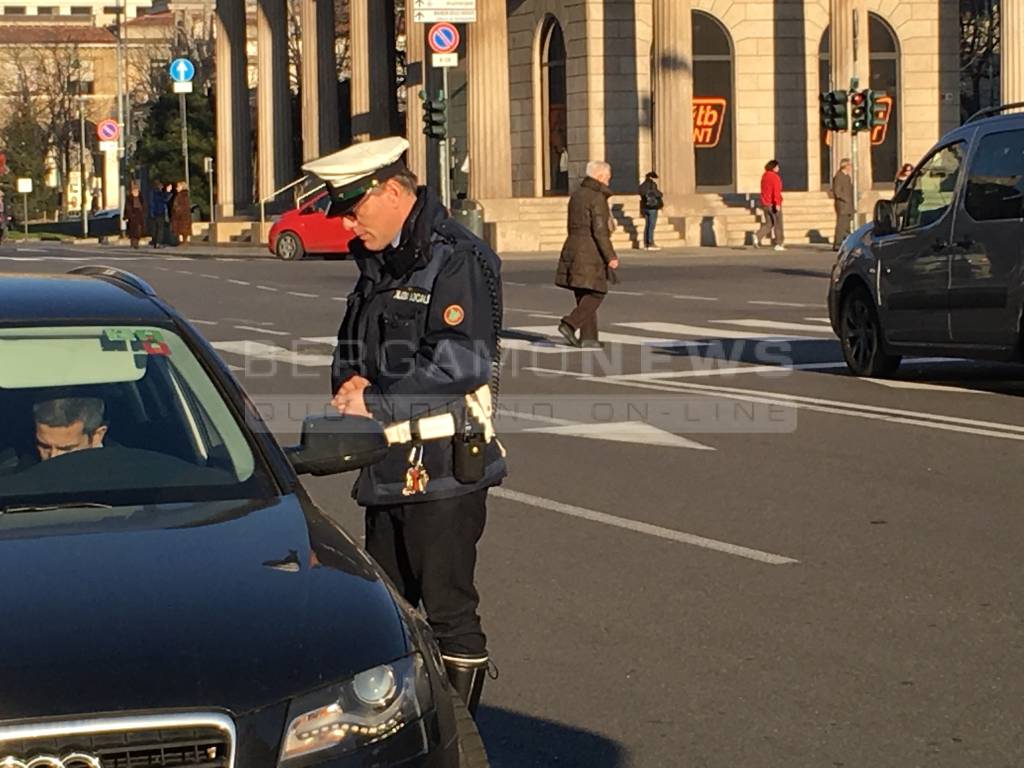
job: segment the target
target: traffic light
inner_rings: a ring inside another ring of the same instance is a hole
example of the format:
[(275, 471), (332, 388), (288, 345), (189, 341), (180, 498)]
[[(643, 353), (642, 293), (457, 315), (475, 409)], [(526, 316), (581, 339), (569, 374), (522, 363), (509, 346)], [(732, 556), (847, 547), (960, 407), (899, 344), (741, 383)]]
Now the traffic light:
[(869, 91), (860, 91), (853, 93), (850, 97), (851, 132), (855, 134), (869, 129), (868, 102), (868, 95)]
[(420, 91), (420, 97), (423, 101), (423, 118), (424, 124), (423, 133), (432, 139), (444, 140), (447, 135), (446, 115), (447, 105), (442, 92), (436, 101), (429, 99), (424, 91)]
[(866, 98), (866, 105), (870, 127), (883, 126), (888, 124), (891, 101), (885, 91), (879, 91), (869, 90), (865, 92)]
[(847, 113), (847, 100), (848, 96), (846, 91), (839, 90), (830, 92), (824, 92), (819, 95), (821, 121), (826, 130), (833, 131), (844, 131), (848, 128)]

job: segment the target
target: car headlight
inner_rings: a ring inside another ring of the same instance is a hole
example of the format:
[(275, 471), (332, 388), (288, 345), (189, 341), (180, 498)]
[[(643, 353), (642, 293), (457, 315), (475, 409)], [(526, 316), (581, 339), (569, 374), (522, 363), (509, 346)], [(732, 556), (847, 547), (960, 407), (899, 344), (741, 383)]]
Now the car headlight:
[(430, 685), (422, 657), (415, 654), (398, 661), (366, 670), (344, 683), (295, 700), (290, 708), (289, 723), (284, 736), (280, 760), (284, 762), (326, 750), (349, 752), (388, 738), (409, 724), (419, 720), (432, 706)]

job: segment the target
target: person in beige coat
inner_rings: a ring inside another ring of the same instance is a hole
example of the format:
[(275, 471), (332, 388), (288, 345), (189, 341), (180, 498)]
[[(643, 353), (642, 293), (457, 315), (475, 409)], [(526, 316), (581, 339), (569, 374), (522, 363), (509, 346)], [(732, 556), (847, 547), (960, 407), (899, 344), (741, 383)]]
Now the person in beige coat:
[(557, 286), (573, 291), (576, 301), (576, 308), (561, 320), (558, 330), (570, 345), (588, 348), (601, 347), (598, 338), (597, 312), (608, 291), (609, 278), (614, 282), (614, 271), (618, 269), (619, 261), (611, 241), (611, 214), (608, 200), (612, 193), (609, 187), (612, 175), (611, 167), (607, 162), (593, 161), (588, 164), (586, 171), (587, 176), (570, 199), (568, 211), (568, 236), (562, 248), (555, 281)]

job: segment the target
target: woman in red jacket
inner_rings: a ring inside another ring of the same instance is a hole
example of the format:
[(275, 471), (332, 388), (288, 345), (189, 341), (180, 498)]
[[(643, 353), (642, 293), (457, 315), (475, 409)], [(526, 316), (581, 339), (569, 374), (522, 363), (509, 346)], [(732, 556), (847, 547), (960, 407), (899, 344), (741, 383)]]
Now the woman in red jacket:
[(771, 160), (766, 164), (764, 173), (761, 180), (761, 203), (764, 216), (764, 222), (755, 237), (756, 247), (761, 247), (763, 238), (772, 235), (775, 251), (784, 251), (783, 215), (782, 210), (782, 180), (780, 174), (780, 166), (777, 160)]

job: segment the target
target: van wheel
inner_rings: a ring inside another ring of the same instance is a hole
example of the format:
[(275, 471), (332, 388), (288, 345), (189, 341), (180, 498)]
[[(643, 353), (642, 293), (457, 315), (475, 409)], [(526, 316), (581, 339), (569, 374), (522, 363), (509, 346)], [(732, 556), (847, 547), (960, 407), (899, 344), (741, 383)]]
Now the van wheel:
[(301, 241), (298, 236), (291, 232), (286, 232), (281, 234), (278, 238), (275, 251), (278, 258), (287, 261), (294, 261), (301, 260), (304, 254), (304, 249)]
[(483, 742), (475, 722), (458, 694), (453, 694), (453, 702), (458, 742), (459, 768), (488, 768), (490, 764)]
[(851, 291), (844, 299), (840, 315), (841, 347), (846, 364), (854, 375), (862, 377), (882, 377), (893, 374), (900, 366), (901, 356), (885, 354), (882, 328), (875, 305), (867, 291), (862, 288), (858, 288)]

